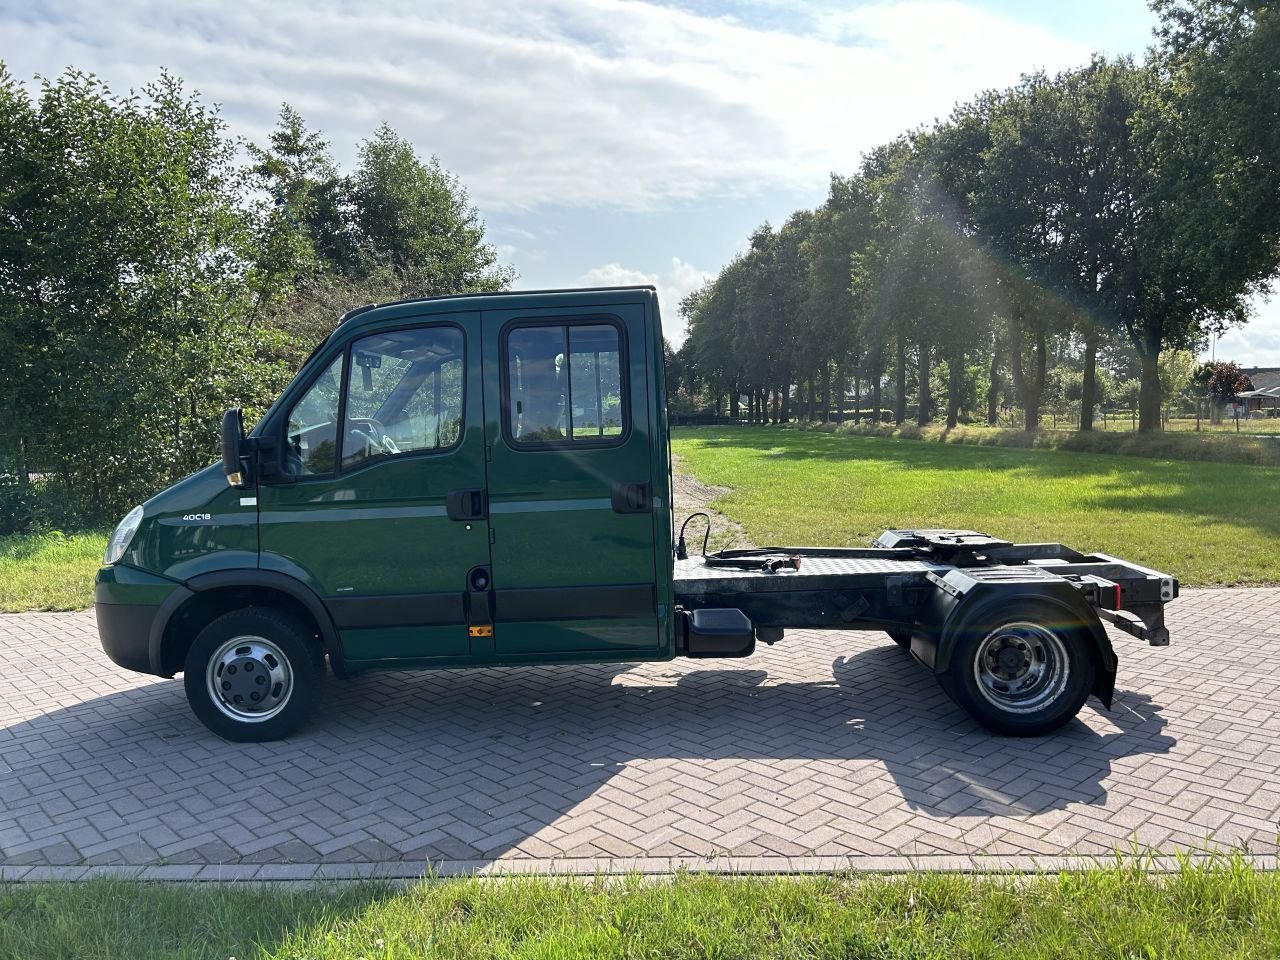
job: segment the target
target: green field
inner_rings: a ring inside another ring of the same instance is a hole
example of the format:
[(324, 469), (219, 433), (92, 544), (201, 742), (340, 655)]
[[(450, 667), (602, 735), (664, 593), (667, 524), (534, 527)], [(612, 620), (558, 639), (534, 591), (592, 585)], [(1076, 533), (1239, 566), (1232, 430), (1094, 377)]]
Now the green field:
[(1057, 541), (1087, 552), (1104, 552), (1172, 573), (1187, 585), (1280, 584), (1280, 472), (1275, 468), (1224, 463), (1175, 461), (1062, 451), (969, 446), (758, 427), (754, 428), (691, 428), (674, 430), (673, 448), (702, 482), (733, 489), (715, 504), (759, 545), (864, 545), (884, 529), (909, 526), (968, 528), (1023, 542)]
[(1280, 879), (1235, 859), (1159, 877), (1129, 863), (1083, 873), (1017, 879), (919, 874), (897, 878), (834, 876), (763, 878), (678, 875), (670, 880), (623, 879), (597, 883), (539, 878), (424, 882), (403, 890), (367, 884), (319, 888), (144, 884), (117, 880), (83, 884), (0, 886), (0, 960), (193, 958), (255, 960), (407, 960), (411, 958), (769, 958), (938, 958), (1082, 958), (1189, 958), (1272, 957), (1280, 937)]
[(93, 578), (103, 556), (107, 533), (83, 532), (69, 535), (57, 533), (0, 537), (0, 612), (19, 612), (27, 610), (81, 610), (92, 603)]

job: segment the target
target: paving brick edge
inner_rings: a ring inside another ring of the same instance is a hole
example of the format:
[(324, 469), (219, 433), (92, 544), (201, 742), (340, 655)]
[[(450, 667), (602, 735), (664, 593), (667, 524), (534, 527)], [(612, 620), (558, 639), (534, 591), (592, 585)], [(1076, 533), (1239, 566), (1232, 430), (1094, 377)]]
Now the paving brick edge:
[[(1081, 871), (1114, 864), (1139, 862), (1152, 873), (1176, 872), (1186, 860), (1202, 863), (1228, 855), (1220, 853), (1182, 857), (1158, 855), (1135, 858), (1108, 856), (1032, 856), (738, 857), (702, 858), (649, 857), (645, 858), (568, 858), (525, 860), (302, 864), (209, 864), (137, 866), (0, 866), (0, 883), (75, 882), (107, 877), (155, 882), (279, 883), (376, 880), (399, 881), (455, 877), (672, 875), (677, 872), (728, 875), (794, 875), (835, 873), (898, 874), (929, 872), (1001, 875), (1025, 875)], [(1236, 853), (1257, 870), (1276, 871), (1280, 865), (1280, 856)]]

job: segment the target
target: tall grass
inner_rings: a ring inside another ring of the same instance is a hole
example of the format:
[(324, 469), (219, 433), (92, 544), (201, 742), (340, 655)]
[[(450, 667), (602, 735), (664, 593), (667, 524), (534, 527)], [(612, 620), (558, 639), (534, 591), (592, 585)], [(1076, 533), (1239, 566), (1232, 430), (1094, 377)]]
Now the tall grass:
[(106, 532), (90, 531), (71, 534), (56, 532), (40, 534), (18, 534), (0, 537), (0, 612), (19, 612), (27, 610), (80, 610), (92, 603), (94, 574), (101, 561), (107, 537)]
[(1023, 430), (982, 426), (962, 425), (950, 429), (937, 425), (921, 427), (914, 424), (798, 423), (798, 429), (852, 435), (1022, 449), (1042, 449), (1172, 460), (1201, 461), (1250, 465), (1280, 465), (1280, 437), (1214, 432), (1163, 432), (1146, 434), (1124, 431)]

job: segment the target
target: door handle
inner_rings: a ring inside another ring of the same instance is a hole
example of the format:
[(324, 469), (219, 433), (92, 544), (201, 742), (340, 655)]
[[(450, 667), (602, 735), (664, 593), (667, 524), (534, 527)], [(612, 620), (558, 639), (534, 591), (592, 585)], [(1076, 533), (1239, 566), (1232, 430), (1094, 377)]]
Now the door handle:
[(651, 503), (650, 484), (646, 482), (640, 483), (632, 483), (614, 482), (611, 489), (611, 505), (614, 512), (625, 514), (651, 512)]
[(461, 521), (485, 519), (487, 515), (487, 497), (486, 492), (483, 488), (454, 489), (446, 495), (446, 509), (447, 515), (451, 520)]

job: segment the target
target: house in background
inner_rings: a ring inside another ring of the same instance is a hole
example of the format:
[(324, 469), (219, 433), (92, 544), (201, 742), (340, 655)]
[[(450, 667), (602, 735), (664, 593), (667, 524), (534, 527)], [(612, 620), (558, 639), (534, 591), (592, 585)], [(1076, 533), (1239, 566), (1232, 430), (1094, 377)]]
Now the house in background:
[(1280, 368), (1243, 368), (1241, 372), (1248, 376), (1253, 386), (1252, 390), (1242, 392), (1237, 395), (1244, 404), (1244, 415), (1251, 415), (1256, 411), (1272, 416), (1280, 415)]

